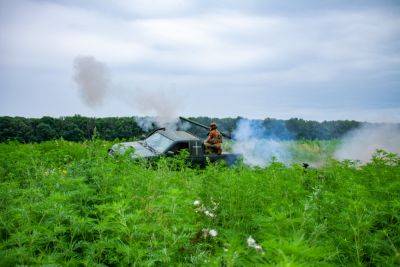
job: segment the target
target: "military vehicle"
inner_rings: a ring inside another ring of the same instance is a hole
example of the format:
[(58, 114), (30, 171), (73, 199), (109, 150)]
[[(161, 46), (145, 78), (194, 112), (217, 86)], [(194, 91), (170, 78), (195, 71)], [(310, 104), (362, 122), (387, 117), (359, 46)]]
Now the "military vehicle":
[[(133, 148), (133, 152), (131, 156), (134, 159), (144, 158), (145, 159), (154, 159), (163, 156), (170, 157), (179, 154), (183, 149), (187, 149), (189, 153), (188, 161), (193, 165), (205, 166), (207, 159), (211, 162), (224, 161), (229, 165), (234, 164), (240, 156), (239, 154), (235, 154), (224, 152), (221, 154), (206, 154), (204, 145), (202, 139), (186, 131), (174, 130), (169, 130), (165, 128), (158, 128), (152, 132), (143, 140), (139, 141), (119, 143), (114, 145), (109, 150), (110, 155), (125, 153), (129, 148)], [(209, 130), (209, 127), (180, 116), (180, 120), (188, 122), (203, 128)], [(230, 135), (221, 132), (221, 135), (227, 138), (231, 139)]]

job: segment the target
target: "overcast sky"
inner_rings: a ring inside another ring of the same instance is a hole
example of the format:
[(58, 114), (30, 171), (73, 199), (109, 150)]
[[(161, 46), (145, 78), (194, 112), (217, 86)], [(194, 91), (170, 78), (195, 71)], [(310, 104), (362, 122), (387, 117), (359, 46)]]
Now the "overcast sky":
[[(175, 100), (179, 115), (204, 115), (216, 117), (286, 118), (297, 117), (316, 120), (351, 119), (370, 121), (400, 121), (400, 1), (270, 1), (266, 0), (252, 1), (117, 0), (13, 1), (0, 0), (0, 115), (39, 117), (47, 115), (56, 117), (77, 114), (100, 117), (111, 116), (154, 115), (151, 110), (144, 112), (121, 95), (122, 90), (133, 92), (137, 90), (159, 92)], [(92, 56), (107, 66), (112, 83), (102, 104), (94, 107), (86, 105), (73, 79), (74, 72), (73, 63), (76, 56)]]

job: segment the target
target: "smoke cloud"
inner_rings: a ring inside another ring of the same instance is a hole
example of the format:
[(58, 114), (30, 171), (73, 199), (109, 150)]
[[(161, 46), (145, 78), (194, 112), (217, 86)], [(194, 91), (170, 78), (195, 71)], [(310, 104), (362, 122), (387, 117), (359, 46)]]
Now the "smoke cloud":
[(151, 115), (147, 117), (141, 118), (136, 117), (135, 119), (138, 124), (143, 130), (148, 131), (156, 126), (174, 129), (178, 126), (178, 110), (181, 106), (180, 98), (171, 90), (160, 90), (142, 89), (137, 87), (133, 90), (117, 86), (111, 82), (110, 74), (107, 65), (97, 60), (92, 56), (80, 56), (74, 59), (74, 79), (81, 93), (82, 98), (87, 105), (93, 108), (101, 105), (104, 101), (105, 96), (108, 95), (119, 99), (127, 104), (134, 110), (142, 114)]
[(150, 130), (155, 125), (158, 127), (164, 127), (170, 129), (176, 129), (178, 125), (178, 111), (181, 106), (181, 102), (179, 97), (171, 90), (168, 91), (164, 90), (160, 90), (156, 91), (150, 90), (136, 89), (135, 91), (125, 94), (130, 96), (124, 99), (130, 106), (134, 106), (136, 110), (143, 114), (150, 114), (154, 116), (142, 118), (136, 117), (136, 121), (141, 128), (146, 131)]
[(291, 155), (289, 151), (289, 146), (287, 142), (283, 142), (276, 138), (268, 135), (265, 131), (265, 129), (260, 121), (242, 119), (238, 121), (236, 129), (233, 134), (235, 141), (233, 145), (233, 152), (242, 154), (246, 164), (253, 166), (258, 166), (263, 167), (270, 163), (274, 160), (288, 164), (291, 160)]
[(145, 131), (148, 131), (154, 128), (155, 128), (156, 124), (154, 122), (157, 120), (153, 117), (149, 117), (148, 116), (144, 117), (136, 117), (134, 118), (136, 122), (141, 129)]
[(87, 105), (91, 107), (95, 107), (101, 105), (108, 89), (110, 84), (110, 79), (108, 70), (105, 64), (96, 60), (93, 56), (80, 56), (74, 59), (74, 79), (80, 90), (82, 97)]
[(364, 163), (370, 161), (374, 152), (378, 149), (382, 149), (388, 152), (400, 154), (400, 129), (399, 125), (393, 124), (365, 124), (359, 128), (348, 133), (343, 139), (341, 144), (334, 154), (334, 157), (339, 160), (349, 159), (354, 160), (359, 160)]

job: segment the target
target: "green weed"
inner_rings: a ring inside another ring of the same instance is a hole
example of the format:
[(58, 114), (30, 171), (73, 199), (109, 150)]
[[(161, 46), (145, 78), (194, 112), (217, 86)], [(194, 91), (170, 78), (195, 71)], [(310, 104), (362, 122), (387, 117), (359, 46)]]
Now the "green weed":
[[(111, 158), (106, 154), (111, 142), (94, 140), (81, 143), (55, 141), (26, 145), (15, 143), (0, 144), (0, 266), (47, 264), (78, 265), (141, 266), (200, 265), (233, 266), (264, 265), (300, 266), (343, 265), (392, 266), (400, 265), (400, 161), (397, 155), (378, 150), (372, 162), (362, 166), (348, 162), (329, 161), (322, 168), (305, 170), (299, 165), (286, 166), (276, 162), (265, 168), (251, 168), (242, 164), (229, 168), (221, 164), (212, 164), (203, 169), (191, 168), (185, 165), (184, 154), (175, 159), (163, 158), (150, 165), (145, 162), (134, 162), (127, 155)], [(304, 142), (292, 146), (298, 159), (312, 160), (327, 154), (334, 144), (327, 142)], [(262, 252), (248, 246), (246, 241), (249, 236), (253, 237), (262, 248)], [(212, 237), (203, 235), (202, 229), (215, 229), (219, 235)], [(202, 204), (193, 205), (196, 199)]]

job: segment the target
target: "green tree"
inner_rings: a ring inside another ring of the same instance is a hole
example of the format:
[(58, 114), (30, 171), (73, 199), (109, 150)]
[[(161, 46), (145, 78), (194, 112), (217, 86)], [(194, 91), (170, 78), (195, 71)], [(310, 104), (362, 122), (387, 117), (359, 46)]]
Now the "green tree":
[(55, 139), (57, 136), (57, 134), (55, 130), (49, 125), (45, 123), (41, 122), (37, 125), (36, 130), (36, 139), (38, 142), (50, 140)]
[(80, 129), (74, 124), (70, 124), (63, 132), (62, 136), (65, 140), (72, 141), (83, 141), (84, 139), (84, 132)]

